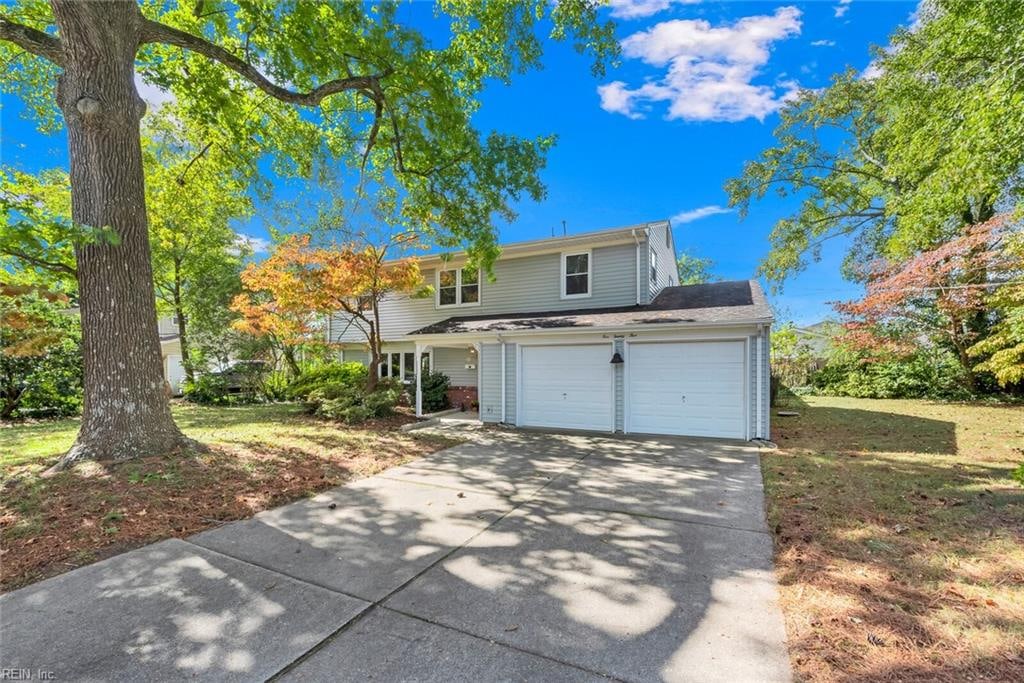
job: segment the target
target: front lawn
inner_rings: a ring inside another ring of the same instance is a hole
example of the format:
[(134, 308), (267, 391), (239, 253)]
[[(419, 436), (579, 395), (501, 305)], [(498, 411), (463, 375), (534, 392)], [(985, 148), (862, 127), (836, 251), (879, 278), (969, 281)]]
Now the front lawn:
[(85, 463), (46, 479), (40, 476), (73, 441), (77, 428), (76, 419), (0, 426), (0, 590), (8, 590), (135, 546), (170, 537), (183, 537), (224, 522), (247, 517), (254, 513), (381, 470), (453, 444), (444, 438), (397, 431), (397, 419), (362, 428), (348, 428), (305, 416), (295, 405), (265, 405), (223, 408), (175, 405), (174, 416), (186, 434), (211, 447), (209, 451), (107, 465)]
[(1009, 477), (1024, 457), (1024, 407), (935, 403), (923, 401), (807, 397), (785, 405), (800, 412), (798, 417), (773, 417), (774, 437), (780, 449), (763, 454), (770, 526), (775, 534), (777, 568), (793, 668), (799, 680), (909, 681), (1024, 680), (1024, 490)]

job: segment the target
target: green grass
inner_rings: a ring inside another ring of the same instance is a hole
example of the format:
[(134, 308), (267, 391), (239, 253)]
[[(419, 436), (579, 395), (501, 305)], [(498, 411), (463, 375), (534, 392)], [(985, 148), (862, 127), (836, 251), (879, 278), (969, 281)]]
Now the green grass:
[(208, 449), (109, 463), (84, 462), (48, 477), (43, 474), (72, 444), (79, 424), (76, 419), (0, 426), (0, 544), (4, 552), (0, 568), (0, 590), (13, 588), (121, 550), (168, 537), (183, 537), (222, 522), (240, 518), (382, 470), (456, 443), (452, 439), (400, 431), (397, 426), (410, 418), (404, 415), (362, 426), (350, 427), (304, 415), (300, 406), (286, 404), (227, 407), (203, 407), (180, 403), (172, 407), (176, 421), (187, 435), (206, 445)]
[[(318, 437), (324, 430), (324, 424), (303, 419), (301, 406), (293, 404), (266, 404), (230, 407), (209, 407), (177, 402), (172, 408), (176, 422), (187, 435), (203, 443), (217, 445), (248, 444), (264, 441), (283, 443)], [(0, 472), (26, 465), (41, 466), (50, 464), (72, 445), (79, 426), (79, 419), (72, 419), (0, 424)]]
[(790, 398), (783, 407), (798, 410), (799, 417), (773, 417), (773, 435), (780, 448), (762, 455), (770, 525), (776, 537), (777, 566), (793, 664), (798, 678), (808, 680), (1024, 680), (1024, 660), (1018, 656), (1024, 637), (1024, 491), (1011, 476), (1024, 457), (1024, 408), (1020, 406), (818, 397)]

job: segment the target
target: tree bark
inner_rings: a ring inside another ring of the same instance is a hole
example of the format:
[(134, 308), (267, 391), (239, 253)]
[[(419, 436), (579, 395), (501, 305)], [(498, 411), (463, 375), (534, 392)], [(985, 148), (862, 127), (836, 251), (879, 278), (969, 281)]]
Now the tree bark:
[(179, 342), (182, 358), (182, 364), (185, 374), (186, 381), (190, 384), (194, 383), (195, 379), (194, 367), (191, 361), (189, 347), (187, 325), (182, 299), (181, 262), (176, 259), (174, 263), (174, 281), (173, 300), (174, 314), (177, 320), (179, 332)]
[(110, 228), (118, 235), (118, 241), (80, 244), (75, 247), (81, 308), (84, 375), (84, 406), (80, 432), (70, 451), (57, 463), (60, 468), (82, 459), (118, 460), (173, 451), (187, 442), (173, 421), (164, 387), (147, 224), (139, 122), (146, 109), (134, 86), (134, 64), (143, 18), (135, 2), (78, 2), (71, 0), (51, 0), (64, 50), (56, 100), (64, 115), (68, 136), (73, 220), (77, 225)]
[(295, 353), (296, 349), (295, 345), (286, 344), (282, 344), (282, 356), (289, 371), (293, 379), (298, 378), (301, 374), (301, 369), (298, 364)]
[(379, 382), (379, 370), (382, 359), (382, 342), (379, 332), (380, 327), (379, 300), (375, 297), (371, 303), (373, 320), (366, 320), (369, 329), (368, 338), (370, 356), (369, 371), (367, 381), (367, 390), (371, 392), (375, 390)]

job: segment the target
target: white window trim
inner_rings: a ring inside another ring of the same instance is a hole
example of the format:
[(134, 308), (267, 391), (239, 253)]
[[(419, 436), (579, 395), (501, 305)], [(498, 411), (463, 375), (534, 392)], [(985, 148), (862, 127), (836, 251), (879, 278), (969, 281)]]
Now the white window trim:
[(650, 260), (649, 264), (650, 268), (650, 279), (653, 284), (657, 284), (657, 265), (657, 254), (656, 250), (652, 246), (650, 250)]
[[(591, 248), (584, 250), (566, 251), (561, 253), (560, 299), (569, 299), (588, 298), (592, 296), (593, 288), (593, 276), (594, 270), (592, 252)], [(567, 276), (566, 267), (566, 261), (569, 256), (577, 256), (584, 254), (588, 256), (587, 285), (587, 292), (578, 294), (566, 294), (566, 280)]]
[[(378, 366), (378, 378), (392, 377), (408, 384), (415, 381), (416, 362), (415, 355), (415, 351), (382, 351), (382, 361)], [(386, 364), (390, 372), (392, 365), (392, 356), (398, 356), (401, 362), (401, 371), (399, 377), (394, 377), (390, 375), (384, 376), (384, 368)], [(413, 379), (407, 380), (404, 378), (405, 364), (405, 354), (413, 355)], [(433, 366), (433, 352), (432, 349), (423, 355), (428, 355), (431, 371)]]
[[(477, 283), (478, 291), (477, 302), (462, 303), (462, 272), (465, 268), (461, 266), (457, 268), (439, 269), (435, 271), (435, 309), (445, 309), (480, 306), (482, 298), (482, 273), (478, 269)], [(440, 274), (443, 272), (450, 272), (453, 271), (456, 273), (456, 303), (452, 304), (440, 304)]]

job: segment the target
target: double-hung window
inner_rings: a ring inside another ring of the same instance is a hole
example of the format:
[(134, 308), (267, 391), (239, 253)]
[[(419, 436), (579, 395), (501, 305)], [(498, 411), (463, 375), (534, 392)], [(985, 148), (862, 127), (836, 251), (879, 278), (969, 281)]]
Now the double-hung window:
[(561, 298), (568, 298), (589, 297), (591, 293), (591, 260), (592, 256), (590, 251), (572, 253), (563, 253), (562, 258), (562, 271)]
[(480, 301), (480, 277), (479, 270), (464, 268), (452, 270), (442, 270), (438, 272), (437, 281), (437, 298), (436, 303), (437, 307), (455, 306), (478, 305)]
[(395, 378), (407, 383), (415, 381), (415, 354), (411, 352), (392, 352), (382, 354), (381, 363), (379, 367), (379, 376)]
[(650, 277), (652, 283), (657, 283), (658, 276), (657, 273), (657, 252), (651, 249), (650, 254)]

